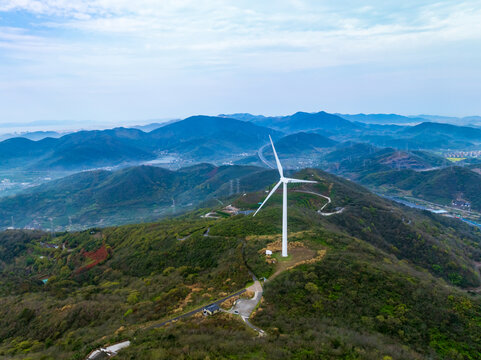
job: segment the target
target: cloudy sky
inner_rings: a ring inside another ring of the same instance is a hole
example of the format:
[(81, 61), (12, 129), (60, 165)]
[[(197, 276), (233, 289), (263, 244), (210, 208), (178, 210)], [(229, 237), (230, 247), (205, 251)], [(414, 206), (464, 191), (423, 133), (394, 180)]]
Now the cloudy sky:
[(481, 1), (374, 0), (366, 1), (278, 0), (274, 1), (234, 0), (0, 0), (0, 124), (55, 120), (84, 124), (95, 121), (114, 123), (184, 117), (194, 114), (248, 112), (274, 115), (292, 113), (299, 110), (350, 113), (368, 113), (435, 114), (461, 116), (481, 114)]

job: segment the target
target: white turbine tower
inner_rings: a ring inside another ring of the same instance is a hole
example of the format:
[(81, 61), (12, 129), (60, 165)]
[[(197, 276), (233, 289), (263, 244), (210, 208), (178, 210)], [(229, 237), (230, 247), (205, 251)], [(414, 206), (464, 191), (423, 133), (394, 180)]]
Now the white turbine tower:
[(288, 178), (284, 177), (283, 173), (283, 169), (280, 162), (275, 149), (274, 145), (270, 136), (269, 137), (272, 146), (274, 155), (276, 160), (277, 166), (280, 176), (280, 180), (274, 187), (260, 206), (254, 214), (254, 217), (271, 196), (278, 188), (282, 182), (283, 186), (283, 205), (282, 228), (282, 257), (288, 257), (287, 250), (287, 183), (317, 183), (317, 181), (313, 181), (303, 180)]

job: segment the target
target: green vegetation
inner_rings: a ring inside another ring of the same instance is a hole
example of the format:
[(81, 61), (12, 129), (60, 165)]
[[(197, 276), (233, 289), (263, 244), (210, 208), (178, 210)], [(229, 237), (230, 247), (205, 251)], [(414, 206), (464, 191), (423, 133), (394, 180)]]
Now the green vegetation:
[(443, 158), (425, 151), (408, 151), (398, 150), (394, 148), (386, 148), (378, 149), (366, 144), (354, 144), (348, 147), (339, 149), (328, 154), (323, 158), (324, 164), (333, 172), (362, 182), (364, 178), (374, 174), (394, 170), (406, 169), (421, 170), (443, 165), (445, 161)]
[[(208, 164), (200, 164), (175, 171), (151, 166), (143, 166), (128, 168), (113, 172), (101, 170), (80, 173), (48, 183), (12, 197), (0, 199), (0, 226), (10, 226), (11, 216), (15, 219), (16, 226), (21, 227), (27, 226), (34, 227), (39, 224), (44, 228), (50, 228), (50, 219), (53, 219), (53, 225), (58, 229), (70, 229), (71, 224), (75, 230), (95, 226), (119, 225), (139, 221), (152, 221), (168, 216), (191, 210), (200, 204), (218, 203), (212, 200), (218, 198), (228, 198), (231, 190), (228, 181), (239, 179), (239, 191), (256, 191), (275, 181), (275, 172), (258, 167), (248, 166), (222, 166), (218, 167)], [(174, 200), (176, 207), (172, 206)]]
[(323, 246), (328, 249), (326, 258), (314, 264), (304, 265), (283, 274), (265, 285), (264, 301), (252, 321), (267, 332), (268, 336), (256, 339), (248, 328), (242, 326), (230, 316), (220, 316), (214, 319), (190, 320), (184, 321), (170, 328), (136, 332), (132, 346), (121, 353), (119, 359), (223, 358), (236, 359), (264, 358), (275, 359), (477, 359), (481, 348), (479, 340), (481, 335), (481, 300), (446, 286), (444, 282), (368, 245), (363, 241), (323, 231), (313, 236), (307, 234), (306, 243), (313, 247)]
[(378, 187), (382, 186), (390, 188), (393, 192), (401, 190), (407, 191), (410, 195), (433, 202), (445, 205), (450, 205), (453, 200), (462, 199), (470, 202), (473, 209), (477, 210), (481, 210), (481, 175), (467, 168), (453, 166), (445, 169), (420, 172), (409, 170), (383, 172), (369, 175), (361, 181), (365, 184)]
[[(204, 305), (242, 288), (251, 281), (249, 269), (259, 277), (267, 277), (273, 273), (275, 266), (267, 264), (260, 250), (279, 236), (281, 223), (281, 196), (277, 193), (256, 217), (239, 215), (221, 219), (201, 219), (198, 212), (159, 222), (51, 235), (39, 232), (7, 231), (0, 234), (0, 357), (8, 359), (83, 359), (90, 350), (119, 340), (130, 339), (133, 344), (118, 355), (119, 359), (225, 358), (234, 359), (262, 358), (277, 359), (477, 359), (481, 350), (481, 298), (465, 289), (480, 286), (480, 277), (472, 262), (481, 260), (480, 231), (458, 221), (402, 207), (372, 195), (359, 185), (316, 170), (305, 170), (295, 175), (300, 178), (317, 179), (321, 183), (304, 187), (330, 196), (334, 206), (342, 206), (346, 210), (342, 214), (326, 217), (316, 214), (316, 196), (289, 192), (289, 230), (294, 237), (312, 251), (327, 250), (323, 260), (298, 266), (266, 282), (263, 301), (251, 321), (268, 333), (261, 338), (237, 318), (222, 314), (209, 318), (189, 318), (163, 328), (148, 330), (151, 325)], [(239, 197), (235, 203), (254, 208), (265, 195), (264, 191)], [(39, 279), (49, 278), (45, 285)]]

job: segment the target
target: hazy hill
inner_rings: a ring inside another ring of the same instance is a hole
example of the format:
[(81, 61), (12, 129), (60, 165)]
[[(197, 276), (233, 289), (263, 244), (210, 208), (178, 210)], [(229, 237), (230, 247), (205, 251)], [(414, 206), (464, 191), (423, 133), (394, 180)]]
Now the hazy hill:
[(37, 168), (52, 168), (69, 169), (99, 167), (114, 165), (136, 161), (148, 160), (156, 157), (145, 144), (148, 138), (144, 132), (135, 129), (117, 128), (116, 129), (99, 131), (84, 131), (78, 132), (64, 136), (54, 142), (50, 153), (38, 160)]
[(481, 129), (477, 128), (462, 126), (457, 126), (449, 124), (436, 123), (430, 122), (425, 122), (420, 124), (402, 131), (403, 134), (419, 136), (425, 137), (434, 136), (445, 136), (451, 138), (462, 139), (466, 139), (481, 142)]
[(218, 115), (219, 117), (230, 118), (245, 121), (250, 121), (254, 122), (259, 121), (266, 118), (266, 116), (262, 115), (254, 115), (247, 113), (237, 113), (233, 114), (220, 114)]
[(359, 180), (368, 175), (393, 169), (398, 170), (404, 169), (423, 170), (443, 165), (445, 163), (445, 159), (431, 153), (423, 151), (403, 151), (390, 148), (377, 149), (365, 144), (355, 144), (353, 146), (339, 149), (327, 154), (323, 159), (329, 163), (330, 170), (336, 173), (355, 179)]
[[(405, 116), (394, 114), (358, 114), (354, 115), (340, 114), (330, 114), (322, 111), (317, 113), (298, 112), (292, 115), (284, 116), (268, 117), (260, 115), (242, 114), (222, 115), (250, 121), (257, 124), (277, 129), (287, 133), (303, 131), (317, 132), (322, 135), (341, 141), (367, 142), (376, 146), (389, 147), (400, 149), (436, 150), (445, 149), (468, 149), (480, 141), (479, 128), (469, 134), (471, 128), (467, 127), (441, 123), (427, 122), (426, 119), (437, 118), (423, 115), (415, 116)], [(457, 124), (469, 124), (468, 119), (475, 125), (478, 117), (474, 117), (461, 120)]]
[(481, 117), (479, 116), (469, 116), (460, 118), (458, 117), (453, 117), (434, 115), (427, 115), (423, 114), (418, 116), (432, 122), (450, 123), (455, 125), (474, 126), (480, 126), (481, 124)]
[[(204, 358), (213, 354), (218, 358), (295, 359), (369, 359), (418, 360), (476, 359), (481, 350), (480, 296), (465, 290), (481, 283), (473, 261), (481, 261), (480, 231), (457, 220), (399, 206), (380, 198), (358, 185), (318, 171), (307, 170), (295, 175), (300, 178), (317, 179), (320, 184), (305, 187), (293, 186), (289, 193), (289, 238), (315, 254), (324, 251), (324, 256), (284, 272), (264, 283), (263, 300), (250, 321), (265, 331), (267, 336), (259, 337), (238, 317), (221, 313), (211, 317), (192, 317), (158, 329), (147, 329), (151, 325), (212, 302), (245, 287), (251, 279), (249, 270), (259, 277), (271, 277), (277, 266), (266, 262), (262, 250), (267, 244), (279, 239), (281, 228), (281, 194), (277, 193), (256, 217), (241, 215), (217, 220), (200, 218), (200, 212), (156, 223), (133, 225), (59, 234), (54, 238), (42, 233), (8, 231), (0, 233), (0, 322), (0, 354), (4, 358), (82, 359), (94, 348), (122, 340), (132, 340), (131, 346), (118, 354), (119, 359), (147, 359)], [(342, 214), (327, 217), (317, 214), (318, 197), (294, 192), (301, 188), (331, 196), (334, 204), (345, 208)], [(236, 204), (253, 208), (265, 195), (264, 191), (239, 197)], [(57, 249), (46, 247), (45, 243), (60, 245)], [(49, 277), (46, 285), (39, 280)]]
[(335, 115), (320, 111), (322, 112), (314, 113), (298, 112), (292, 115), (284, 117), (278, 126), (282, 129), (288, 130), (292, 132), (294, 131), (309, 130), (323, 130), (334, 131), (347, 130), (351, 131), (358, 128), (356, 125)]
[[(13, 215), (17, 227), (27, 226), (34, 227), (40, 225), (44, 228), (50, 227), (50, 218), (53, 218), (54, 226), (69, 227), (70, 221), (75, 228), (84, 228), (88, 226), (130, 223), (144, 219), (157, 219), (162, 216), (171, 215), (175, 212), (183, 212), (215, 197), (222, 199), (229, 197), (231, 190), (230, 180), (234, 181), (232, 191), (237, 194), (237, 179), (239, 179), (239, 191), (254, 191), (275, 181), (275, 172), (263, 168), (243, 166), (224, 166), (218, 167), (208, 164), (202, 164), (174, 171), (152, 166), (141, 166), (124, 169), (112, 172), (103, 170), (82, 172), (32, 188), (15, 196), (0, 199), (0, 226), (9, 226)], [(175, 200), (175, 209), (171, 206)]]
[(145, 133), (139, 130), (134, 129), (116, 128), (116, 129), (97, 131), (82, 131), (66, 135), (59, 138), (46, 138), (39, 141), (33, 141), (23, 138), (13, 138), (0, 142), (1, 165), (12, 164), (16, 166), (26, 166), (38, 169), (51, 168), (67, 169), (86, 168), (117, 164), (125, 162), (151, 159), (155, 157), (145, 145)]
[(223, 146), (217, 150), (223, 152), (230, 151), (246, 151), (257, 149), (268, 141), (268, 136), (279, 137), (280, 133), (264, 127), (256, 125), (252, 123), (229, 118), (202, 116), (193, 116), (155, 130), (149, 133), (149, 138), (153, 140), (157, 148), (177, 149), (188, 148), (190, 152), (197, 146), (209, 147), (213, 150), (218, 146)]
[[(292, 158), (305, 156), (311, 154), (318, 154), (322, 150), (334, 147), (337, 143), (337, 142), (321, 135), (314, 133), (299, 132), (299, 133), (292, 134), (281, 138), (275, 142), (276, 151), (281, 158), (291, 157)], [(264, 151), (264, 155), (269, 157), (270, 160), (275, 161), (271, 146), (269, 146)]]
[[(237, 163), (255, 163), (255, 159), (245, 159), (268, 142), (268, 134), (277, 140), (285, 134), (310, 133), (302, 139), (287, 138), (283, 141), (292, 141), (290, 155), (297, 155), (293, 149), (301, 151), (306, 148), (326, 148), (326, 144), (320, 144), (321, 138), (314, 139), (313, 133), (338, 141), (364, 142), (372, 145), (406, 150), (415, 149), (437, 150), (446, 149), (469, 149), (481, 142), (481, 129), (429, 122), (425, 122), (415, 126), (405, 126), (370, 124), (349, 121), (338, 116), (321, 111), (317, 113), (298, 112), (290, 116), (268, 117), (245, 114), (222, 115), (217, 117), (205, 116), (195, 116), (165, 124), (147, 133), (138, 129), (117, 128), (107, 130), (81, 131), (55, 138), (48, 137), (35, 141), (24, 138), (13, 138), (0, 142), (0, 165), (1, 169), (56, 170), (73, 171), (104, 167), (132, 165), (156, 159), (162, 154), (171, 153), (180, 161), (213, 162), (219, 164), (229, 161)], [(243, 120), (233, 119), (228, 116), (236, 117)], [(398, 115), (385, 115), (389, 118)], [(305, 146), (299, 143), (306, 140)], [(319, 142), (317, 145), (309, 141)]]
[(11, 138), (20, 137), (35, 141), (41, 140), (48, 137), (57, 138), (63, 136), (64, 134), (58, 132), (52, 131), (33, 131), (31, 132), (14, 133), (8, 134), (4, 134), (0, 135), (0, 141), (2, 141)]
[(368, 175), (363, 179), (363, 183), (376, 186), (390, 187), (410, 192), (413, 196), (437, 203), (446, 205), (450, 205), (453, 200), (460, 199), (471, 202), (472, 208), (476, 210), (481, 210), (481, 175), (463, 167), (455, 166), (438, 170), (418, 172), (410, 170), (382, 172)]
[(345, 142), (338, 145), (337, 149), (329, 153), (325, 156), (325, 160), (332, 162), (338, 162), (343, 160), (355, 158), (369, 155), (379, 150), (379, 149), (374, 146), (368, 144), (362, 143), (349, 142)]
[(350, 121), (357, 121), (365, 123), (378, 124), (384, 124), (382, 125), (391, 124), (409, 124), (418, 123), (426, 120), (421, 117), (412, 117), (404, 116), (396, 114), (361, 114), (334, 114)]
[(126, 164), (155, 159), (160, 151), (177, 153), (186, 158), (194, 158), (198, 161), (207, 160), (217, 160), (237, 154), (256, 150), (268, 141), (269, 133), (274, 138), (281, 136), (279, 132), (239, 120), (217, 117), (197, 116), (165, 125), (148, 133), (137, 129), (119, 128), (106, 130), (82, 131), (66, 135), (57, 139), (51, 138), (46, 138), (39, 141), (33, 141), (22, 138), (14, 138), (0, 142), (0, 165), (6, 166), (25, 167), (32, 169), (61, 169), (66, 170), (85, 169)]
[(286, 153), (300, 153), (308, 151), (312, 151), (318, 148), (327, 148), (335, 146), (337, 142), (319, 134), (311, 133), (300, 132), (298, 133), (292, 134), (284, 137), (276, 141), (276, 148), (279, 152)]
[(243, 114), (223, 115), (241, 119), (245, 119), (259, 125), (279, 130), (287, 133), (291, 133), (303, 131), (310, 131), (314, 130), (323, 131), (334, 133), (341, 130), (348, 131), (353, 131), (360, 128), (358, 126), (349, 121), (338, 116), (321, 111), (316, 113), (298, 112), (291, 115), (274, 117), (256, 116), (248, 114)]
[(181, 120), (179, 119), (173, 119), (171, 120), (164, 121), (158, 122), (154, 122), (149, 124), (132, 126), (132, 128), (144, 131), (145, 132), (150, 132), (159, 128), (170, 124)]

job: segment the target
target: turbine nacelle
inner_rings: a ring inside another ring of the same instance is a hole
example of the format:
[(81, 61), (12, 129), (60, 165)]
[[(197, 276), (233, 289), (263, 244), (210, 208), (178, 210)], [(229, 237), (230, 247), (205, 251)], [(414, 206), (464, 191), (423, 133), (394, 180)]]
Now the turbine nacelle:
[(300, 179), (289, 178), (281, 177), (280, 182), (287, 183), (317, 183), (317, 181), (300, 180)]

